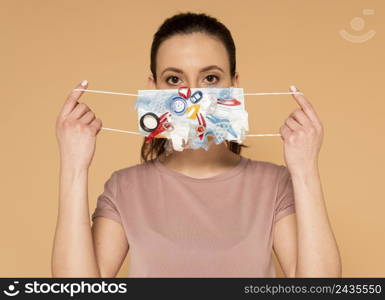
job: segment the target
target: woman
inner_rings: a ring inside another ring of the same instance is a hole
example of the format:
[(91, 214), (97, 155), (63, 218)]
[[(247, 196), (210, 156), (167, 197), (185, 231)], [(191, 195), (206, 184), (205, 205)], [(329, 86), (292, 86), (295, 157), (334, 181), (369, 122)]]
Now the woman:
[[(309, 101), (303, 95), (292, 95), (300, 106), (290, 114), (280, 129), (284, 147), (284, 156), (287, 167), (269, 162), (248, 159), (240, 155), (243, 146), (231, 141), (217, 145), (211, 142), (209, 151), (203, 149), (166, 152), (168, 141), (160, 137), (141, 147), (142, 163), (115, 171), (105, 184), (103, 194), (99, 196), (90, 227), (87, 193), (88, 171), (94, 153), (96, 137), (102, 126), (101, 120), (84, 104), (77, 102), (83, 92), (73, 91), (65, 102), (57, 120), (57, 136), (61, 154), (59, 211), (52, 260), (52, 272), (55, 277), (115, 277), (126, 255), (130, 249), (129, 277), (275, 277), (271, 255), (274, 250), (286, 277), (341, 277), (341, 265), (338, 249), (329, 222), (323, 197), (318, 169), (318, 156), (323, 136), (322, 124)], [(214, 86), (239, 87), (239, 76), (236, 70), (234, 42), (228, 29), (214, 18), (204, 14), (182, 13), (167, 19), (154, 36), (151, 52), (151, 75), (149, 79), (149, 89), (176, 89), (181, 86), (204, 88)], [(86, 88), (88, 82), (84, 81), (76, 88)]]

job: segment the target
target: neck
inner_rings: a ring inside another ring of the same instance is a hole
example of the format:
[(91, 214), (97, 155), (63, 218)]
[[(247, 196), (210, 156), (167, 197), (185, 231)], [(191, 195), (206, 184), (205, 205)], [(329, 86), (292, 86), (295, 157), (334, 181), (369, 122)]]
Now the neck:
[(210, 147), (207, 151), (201, 148), (199, 149), (186, 149), (182, 151), (174, 151), (167, 156), (163, 155), (160, 156), (159, 159), (163, 164), (178, 170), (193, 169), (209, 169), (214, 168), (220, 166), (230, 166), (238, 163), (240, 158), (239, 156), (228, 149), (225, 142), (216, 145), (212, 141)]

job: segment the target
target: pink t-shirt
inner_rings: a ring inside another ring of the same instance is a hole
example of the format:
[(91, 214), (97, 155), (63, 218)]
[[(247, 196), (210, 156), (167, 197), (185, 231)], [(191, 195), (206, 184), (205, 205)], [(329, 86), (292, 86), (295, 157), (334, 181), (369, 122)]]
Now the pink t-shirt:
[(230, 170), (208, 178), (193, 178), (165, 166), (157, 159), (114, 171), (104, 185), (104, 192), (97, 198), (97, 206), (92, 216), (92, 220), (97, 217), (105, 217), (117, 221), (123, 226), (129, 245), (130, 264), (128, 277), (276, 277), (272, 259), (273, 223), (285, 216), (295, 212), (293, 188), (290, 174), (286, 166), (264, 161), (257, 161), (241, 156), (240, 162)]

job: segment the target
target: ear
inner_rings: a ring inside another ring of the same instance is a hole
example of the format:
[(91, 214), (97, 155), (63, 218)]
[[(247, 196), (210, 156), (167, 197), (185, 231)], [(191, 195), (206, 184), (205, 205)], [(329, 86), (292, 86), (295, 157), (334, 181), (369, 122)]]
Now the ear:
[(232, 82), (232, 86), (237, 88), (238, 86), (239, 88), (239, 74), (240, 73), (236, 72), (233, 78)]
[(151, 73), (148, 77), (148, 88), (151, 89), (156, 89), (156, 85), (155, 80), (152, 74)]

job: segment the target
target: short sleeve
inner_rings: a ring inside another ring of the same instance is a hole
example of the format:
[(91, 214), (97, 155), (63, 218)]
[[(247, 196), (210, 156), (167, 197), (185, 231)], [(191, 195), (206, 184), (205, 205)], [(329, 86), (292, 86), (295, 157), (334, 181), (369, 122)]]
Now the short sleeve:
[(98, 196), (97, 200), (97, 204), (94, 212), (92, 215), (92, 222), (97, 217), (105, 217), (113, 220), (119, 223), (122, 223), (120, 215), (116, 203), (116, 186), (117, 176), (116, 172), (113, 172), (108, 180), (104, 183), (104, 189), (103, 193)]
[(281, 165), (281, 169), (279, 177), (277, 194), (275, 210), (275, 215), (274, 222), (276, 222), (280, 219), (290, 214), (295, 213), (295, 202), (293, 186), (290, 172), (286, 166)]

